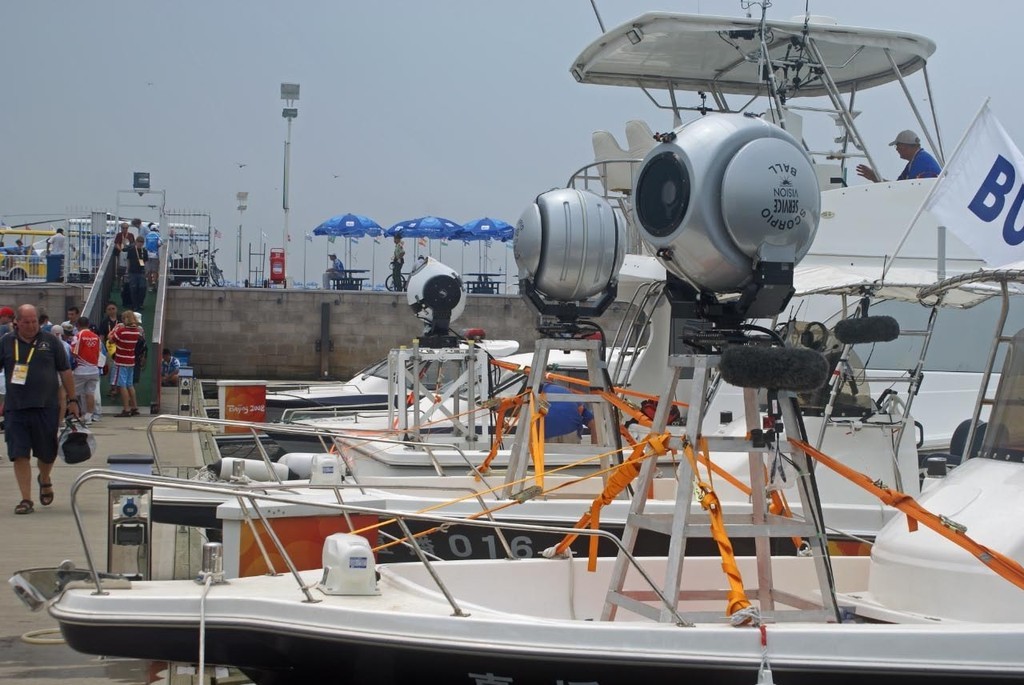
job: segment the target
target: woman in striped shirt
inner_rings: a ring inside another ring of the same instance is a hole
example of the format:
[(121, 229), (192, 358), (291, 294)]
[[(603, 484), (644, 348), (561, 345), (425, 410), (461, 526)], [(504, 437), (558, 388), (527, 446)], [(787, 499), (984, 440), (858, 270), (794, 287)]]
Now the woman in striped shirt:
[(134, 373), (136, 344), (144, 332), (137, 319), (134, 312), (129, 309), (122, 312), (122, 322), (116, 325), (107, 338), (116, 345), (114, 360), (117, 366), (117, 382), (124, 411), (114, 416), (121, 417), (137, 416), (139, 413), (134, 385)]

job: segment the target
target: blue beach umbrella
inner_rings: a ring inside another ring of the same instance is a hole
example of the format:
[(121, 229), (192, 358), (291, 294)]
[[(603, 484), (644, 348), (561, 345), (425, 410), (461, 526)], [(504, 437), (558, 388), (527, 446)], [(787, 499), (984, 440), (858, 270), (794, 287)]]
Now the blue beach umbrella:
[(503, 242), (510, 240), (514, 234), (514, 227), (505, 221), (484, 217), (463, 224), (460, 230), (452, 237), (467, 242), (475, 240), (497, 240)]
[[(460, 224), (445, 218), (428, 215), (420, 218), (407, 220), (396, 223), (384, 231), (385, 236), (391, 237), (398, 233), (407, 238), (418, 238), (422, 240), (444, 240), (448, 239), (461, 228)], [(417, 240), (413, 245), (414, 259), (418, 256), (420, 244), (426, 245)]]
[(384, 231), (385, 236), (391, 237), (400, 232), (403, 237), (435, 239), (444, 239), (451, 238), (454, 233), (462, 228), (459, 224), (448, 219), (432, 216), (426, 216), (415, 219), (411, 219), (396, 223)]
[(313, 231), (313, 235), (320, 236), (329, 236), (353, 238), (368, 236), (379, 236), (383, 231), (382, 227), (375, 221), (365, 216), (350, 213), (333, 217), (318, 225)]
[(479, 264), (478, 268), (480, 272), (485, 272), (485, 266), (490, 260), (489, 254), (490, 240), (505, 242), (511, 240), (514, 234), (514, 226), (504, 221), (488, 217), (484, 217), (463, 224), (460, 230), (455, 234), (454, 238), (463, 241), (467, 244), (471, 241), (478, 241), (479, 245), (478, 256)]
[[(373, 237), (380, 236), (384, 229), (374, 220), (362, 215), (348, 213), (348, 214), (334, 216), (318, 225), (313, 231), (313, 236), (328, 236), (329, 242), (333, 242), (335, 238), (342, 237), (347, 239), (345, 250), (345, 264), (351, 269), (353, 263), (352, 244), (356, 239), (369, 236)], [(371, 253), (375, 254), (375, 246)]]

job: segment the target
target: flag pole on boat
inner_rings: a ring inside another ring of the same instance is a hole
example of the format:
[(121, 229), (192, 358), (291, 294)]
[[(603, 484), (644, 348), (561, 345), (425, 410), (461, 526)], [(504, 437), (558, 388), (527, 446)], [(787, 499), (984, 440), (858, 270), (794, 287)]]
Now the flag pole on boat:
[[(952, 155), (942, 169), (930, 191), (921, 203), (896, 247), (891, 258), (886, 263), (882, 271), (880, 281), (884, 282), (886, 275), (893, 264), (898, 254), (903, 247), (917, 221), (925, 209), (931, 204), (933, 197), (940, 185), (942, 180), (947, 176), (947, 171), (955, 162), (965, 143), (980, 120), (982, 115), (988, 106), (990, 98), (986, 98), (958, 143)], [(945, 279), (945, 266), (944, 262), (945, 246), (945, 227), (940, 227), (939, 255), (941, 259), (937, 266), (937, 280)]]

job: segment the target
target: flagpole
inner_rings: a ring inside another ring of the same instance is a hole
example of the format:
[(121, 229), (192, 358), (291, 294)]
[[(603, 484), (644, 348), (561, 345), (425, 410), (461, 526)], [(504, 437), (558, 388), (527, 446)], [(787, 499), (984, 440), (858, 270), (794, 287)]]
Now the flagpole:
[(946, 177), (947, 171), (953, 164), (971, 133), (988, 105), (991, 97), (987, 97), (964, 132), (953, 153), (942, 169), (931, 189), (920, 205), (895, 249), (891, 259), (887, 260), (882, 272), (880, 280), (884, 282), (886, 276), (901, 249), (902, 249), (914, 226), (926, 207), (930, 202), (942, 179)]

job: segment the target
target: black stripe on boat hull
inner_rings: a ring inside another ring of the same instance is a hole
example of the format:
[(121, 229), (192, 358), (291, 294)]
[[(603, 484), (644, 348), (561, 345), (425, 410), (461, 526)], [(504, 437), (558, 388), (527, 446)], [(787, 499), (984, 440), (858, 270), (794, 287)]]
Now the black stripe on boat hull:
[[(205, 663), (237, 667), (260, 685), (279, 685), (318, 682), (358, 685), (407, 685), (427, 678), (432, 682), (455, 683), (564, 684), (609, 685), (712, 683), (726, 685), (750, 685), (757, 681), (757, 666), (692, 662), (671, 663), (644, 661), (637, 655), (588, 654), (555, 656), (498, 651), (486, 652), (444, 644), (443, 636), (433, 645), (367, 643), (348, 636), (331, 637), (275, 631), (273, 625), (265, 628), (208, 626), (206, 630)], [(177, 627), (141, 624), (109, 626), (60, 623), (67, 644), (77, 651), (89, 654), (156, 661), (195, 663), (198, 659), (198, 625)], [(873, 671), (867, 663), (863, 670), (837, 670), (824, 662), (813, 668), (788, 668), (785, 664), (772, 663), (774, 681), (788, 685), (861, 685), (872, 677), (907, 685), (1021, 683), (1021, 675), (996, 676), (979, 673)]]

